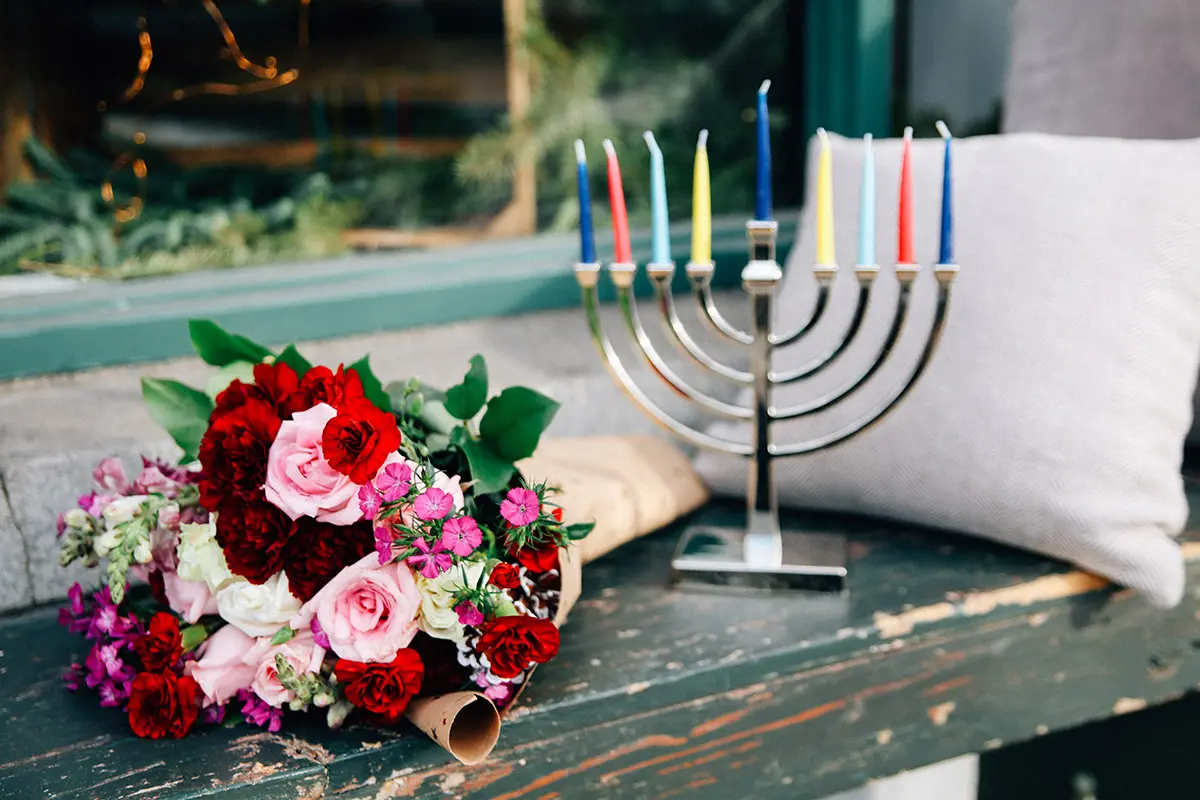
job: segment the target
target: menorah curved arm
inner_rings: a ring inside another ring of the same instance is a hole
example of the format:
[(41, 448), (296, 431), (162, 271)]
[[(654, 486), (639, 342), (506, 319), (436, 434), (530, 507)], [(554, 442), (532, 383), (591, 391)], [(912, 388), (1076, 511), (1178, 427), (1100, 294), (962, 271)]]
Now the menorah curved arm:
[(754, 337), (730, 324), (723, 316), (717, 306), (711, 290), (711, 281), (714, 269), (713, 264), (704, 264), (688, 263), (686, 271), (699, 307), (702, 320), (717, 334), (743, 345), (751, 345), (754, 341)]
[(807, 321), (797, 329), (788, 334), (782, 335), (771, 334), (768, 338), (773, 346), (781, 347), (792, 343), (798, 340), (816, 326), (822, 317), (828, 305), (828, 300), (831, 283), (837, 271), (837, 267), (830, 265), (819, 265), (814, 268), (814, 275), (818, 284), (818, 294), (815, 308)]
[(618, 303), (627, 326), (637, 343), (639, 352), (650, 368), (675, 391), (715, 414), (732, 419), (747, 420), (753, 418), (753, 410), (747, 407), (730, 404), (710, 396), (690, 385), (677, 375), (658, 353), (640, 321), (633, 289), (633, 281), (637, 270), (633, 265), (615, 264), (610, 266), (609, 272), (618, 294)]
[(749, 372), (736, 369), (719, 362), (707, 354), (690, 335), (677, 312), (670, 286), (674, 271), (674, 265), (650, 265), (647, 270), (653, 286), (664, 323), (670, 337), (680, 351), (698, 366), (730, 381), (747, 386), (753, 383), (753, 375)]
[(797, 368), (777, 372), (773, 371), (768, 375), (772, 385), (783, 385), (815, 375), (836, 361), (852, 342), (857, 334), (864, 318), (870, 296), (870, 291), (874, 276), (878, 269), (858, 267), (857, 272), (860, 283), (859, 294), (854, 313), (849, 326), (839, 341), (815, 358)]
[(746, 457), (753, 455), (753, 448), (751, 444), (722, 439), (696, 430), (672, 417), (663, 410), (640, 389), (625, 368), (615, 351), (602, 325), (596, 286), (600, 266), (583, 264), (576, 267), (576, 275), (581, 287), (582, 299), (591, 335), (610, 373), (627, 394), (653, 419), (663, 427), (693, 445), (718, 452)]
[(924, 349), (916, 366), (906, 382), (889, 398), (885, 398), (861, 418), (825, 436), (805, 442), (783, 445), (769, 444), (768, 451), (772, 457), (785, 457), (813, 453), (833, 446), (871, 427), (883, 418), (911, 391), (926, 368), (943, 332), (948, 308), (950, 284), (958, 269), (952, 265), (938, 265), (938, 295), (933, 324)]
[(883, 366), (898, 340), (907, 315), (910, 290), (916, 273), (914, 269), (909, 275), (901, 276), (898, 300), (892, 323), (880, 353), (868, 369), (848, 385), (830, 392), (799, 405), (779, 409), (772, 407), (767, 411), (772, 420), (786, 420), (807, 416), (830, 407), (858, 390)]

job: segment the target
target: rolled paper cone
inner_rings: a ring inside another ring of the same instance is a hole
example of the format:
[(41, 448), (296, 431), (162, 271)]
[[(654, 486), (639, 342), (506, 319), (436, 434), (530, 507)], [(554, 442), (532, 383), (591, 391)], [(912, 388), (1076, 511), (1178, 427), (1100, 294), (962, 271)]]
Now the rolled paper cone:
[(552, 439), (544, 440), (534, 455), (518, 464), (523, 476), (532, 481), (544, 481), (562, 490), (552, 501), (563, 507), (565, 523), (595, 522), (595, 527), (588, 536), (572, 547), (572, 556), (577, 546), (580, 565), (589, 563), (625, 543), (662, 527), (702, 506), (710, 495), (686, 456), (669, 442), (648, 435), (613, 435), (606, 436)]
[(582, 559), (579, 544), (574, 543), (569, 547), (559, 548), (559, 558), (561, 582), (559, 604), (554, 619), (554, 624), (560, 627), (564, 624), (571, 609), (581, 594), (582, 588)]
[(462, 691), (431, 697), (413, 699), (405, 712), (407, 719), (466, 766), (476, 764), (487, 758), (497, 742), (500, 729), (500, 716), (493, 702), (481, 693)]

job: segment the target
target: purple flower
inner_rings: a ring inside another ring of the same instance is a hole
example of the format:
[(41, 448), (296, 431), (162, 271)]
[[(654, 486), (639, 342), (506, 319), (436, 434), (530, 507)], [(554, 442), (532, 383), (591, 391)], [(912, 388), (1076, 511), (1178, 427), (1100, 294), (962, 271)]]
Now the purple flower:
[(415, 499), (413, 507), (417, 517), (423, 520), (436, 520), (444, 518), (454, 508), (454, 500), (448, 493), (435, 487), (427, 489)]
[(436, 542), (432, 547), (422, 538), (417, 538), (413, 543), (413, 547), (418, 550), (420, 554), (407, 557), (407, 562), (417, 568), (420, 574), (428, 579), (433, 579), (450, 568), (453, 561), (451, 554), (447, 552), (440, 541)]
[(501, 504), (500, 509), (501, 516), (514, 527), (521, 527), (529, 524), (537, 520), (540, 514), (540, 501), (538, 495), (530, 489), (519, 487), (510, 490)]
[(84, 669), (82, 664), (76, 662), (71, 664), (64, 673), (62, 677), (64, 688), (69, 691), (76, 692), (81, 688)]
[(467, 556), (477, 548), (482, 542), (482, 534), (474, 518), (463, 516), (447, 520), (444, 525), (441, 543), (446, 549), (459, 556)]
[(282, 708), (273, 708), (248, 689), (240, 689), (237, 694), (238, 699), (243, 702), (242, 713), (248, 723), (264, 728), (273, 733), (281, 730), (283, 713)]
[(176, 481), (164, 474), (156, 464), (151, 463), (146, 465), (133, 484), (131, 490), (131, 494), (158, 494), (169, 498), (173, 498), (178, 495), (180, 486)]
[(119, 655), (117, 644), (98, 645), (92, 648), (87, 657), (84, 665), (86, 670), (85, 683), (91, 689), (113, 680), (120, 682), (124, 682), (132, 679), (135, 673), (132, 667), (125, 664)]
[(379, 494), (370, 483), (362, 485), (359, 489), (357, 495), (361, 511), (365, 519), (373, 521), (381, 508), (381, 499)]
[(116, 499), (116, 497), (97, 493), (94, 491), (79, 497), (77, 503), (82, 510), (94, 517), (100, 517), (104, 509)]
[(512, 691), (512, 685), (509, 683), (500, 683), (500, 684), (489, 686), (484, 691), (484, 695), (493, 701), (499, 703), (508, 699)]
[(175, 465), (156, 459), (152, 459), (141, 456), (143, 469), (154, 468), (167, 479), (180, 484), (189, 485), (197, 483), (199, 479), (199, 471), (190, 469), (185, 466)]
[(203, 724), (219, 724), (223, 722), (226, 714), (226, 704), (214, 704), (200, 710), (199, 720)]
[(84, 603), (82, 587), (76, 582), (68, 591), (68, 605), (59, 609), (58, 616), (58, 622), (74, 634), (78, 634), (88, 630), (91, 623), (91, 618), (88, 614)]
[(393, 536), (390, 527), (386, 526), (377, 526), (374, 528), (375, 548), (381, 565), (385, 565), (391, 561), (393, 557)]
[(484, 621), (484, 616), (478, 608), (472, 603), (468, 601), (459, 604), (455, 609), (460, 623), (467, 626), (476, 627)]
[(310, 629), (314, 638), (314, 643), (318, 646), (328, 650), (331, 647), (328, 635), (324, 632), (319, 622), (318, 618), (314, 616), (310, 624)]
[(61, 537), (67, 527), (65, 516), (65, 512), (60, 512), (56, 518), (56, 538)]
[(132, 679), (125, 681), (106, 681), (99, 686), (100, 707), (120, 707), (129, 699)]
[(384, 502), (391, 503), (400, 499), (406, 495), (411, 487), (412, 471), (408, 464), (401, 462), (394, 462), (385, 465), (373, 482), (376, 489), (381, 496)]
[(97, 486), (100, 490), (119, 495), (124, 494), (129, 487), (122, 461), (115, 457), (109, 457), (102, 460), (93, 472), (93, 477)]

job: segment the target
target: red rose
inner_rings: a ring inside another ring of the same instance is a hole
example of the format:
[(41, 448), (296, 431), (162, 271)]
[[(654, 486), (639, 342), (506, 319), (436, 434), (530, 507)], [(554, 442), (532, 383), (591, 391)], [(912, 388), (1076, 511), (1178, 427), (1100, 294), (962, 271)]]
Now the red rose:
[(197, 698), (198, 686), (190, 676), (178, 677), (170, 671), (161, 673), (143, 672), (137, 675), (132, 684), (128, 707), (129, 723), (134, 733), (139, 737), (155, 739), (167, 737), (180, 739), (187, 734), (195, 720), (198, 712)]
[(559, 567), (558, 548), (553, 542), (545, 542), (535, 547), (527, 546), (514, 550), (510, 548), (510, 554), (517, 559), (519, 563), (531, 572), (542, 573), (557, 569)]
[(346, 475), (356, 484), (365, 484), (374, 477), (390, 453), (395, 452), (401, 443), (401, 436), (394, 415), (381, 410), (365, 398), (355, 398), (344, 402), (338, 414), (327, 423), (323, 431), (322, 450), (325, 457), (333, 468)]
[(377, 715), (390, 724), (396, 722), (400, 717), (412, 698), (421, 690), (424, 668), (420, 656), (412, 649), (405, 648), (399, 650), (391, 663), (363, 663), (340, 659), (335, 664), (334, 673), (338, 681), (345, 685), (344, 691), (346, 698), (355, 706)]
[(370, 523), (364, 521), (350, 526), (340, 526), (318, 521), (309, 517), (301, 517), (295, 521), (294, 531), (288, 542), (284, 555), (284, 568), (291, 593), (302, 601), (308, 601), (338, 573), (345, 567), (357, 562), (375, 549), (373, 532)]
[(326, 366), (316, 366), (311, 368), (300, 381), (299, 388), (292, 400), (293, 410), (306, 410), (324, 402), (338, 410), (347, 401), (365, 396), (361, 379), (356, 370), (339, 365), (335, 374)]
[(519, 584), (519, 572), (516, 566), (506, 563), (499, 563), (493, 569), (489, 579), (489, 583), (503, 589), (509, 589), (516, 588)]
[(202, 467), (199, 488), (202, 506), (212, 512), (230, 502), (251, 503), (262, 499), (269, 451), (281, 424), (275, 408), (262, 400), (250, 398), (244, 404), (225, 415), (217, 417), (203, 436), (199, 450), (199, 457)]
[(134, 643), (134, 648), (143, 665), (144, 669), (150, 672), (163, 672), (175, 666), (183, 652), (181, 634), (177, 620), (173, 615), (165, 612), (158, 612), (151, 619), (147, 633), (140, 636)]
[(246, 383), (236, 378), (217, 396), (214, 411), (209, 420), (213, 421), (244, 406), (249, 400), (256, 400), (274, 407), (281, 418), (289, 418), (293, 410), (304, 410), (290, 408), (292, 399), (299, 386), (299, 379), (293, 368), (282, 362), (276, 362), (272, 364), (256, 364), (253, 368), (254, 383)]
[(552, 621), (526, 616), (516, 615), (497, 618), (486, 625), (476, 647), (479, 652), (487, 656), (493, 674), (501, 678), (515, 678), (533, 664), (545, 663), (557, 654), (560, 644), (560, 633)]
[(280, 569), (283, 563), (285, 545), (293, 530), (292, 522), (281, 510), (264, 501), (244, 505), (228, 504), (219, 510), (216, 523), (216, 538), (224, 553), (229, 569), (252, 583), (261, 585)]

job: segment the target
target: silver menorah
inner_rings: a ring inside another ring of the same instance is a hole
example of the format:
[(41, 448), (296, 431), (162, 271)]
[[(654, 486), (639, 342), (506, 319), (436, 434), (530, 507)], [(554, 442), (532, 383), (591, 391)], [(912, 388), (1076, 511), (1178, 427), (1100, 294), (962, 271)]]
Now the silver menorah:
[(736, 441), (712, 435), (675, 419), (642, 391), (620, 359), (604, 329), (598, 295), (600, 263), (578, 263), (575, 268), (591, 333), (613, 377), (642, 409), (658, 423), (692, 445), (749, 459), (746, 525), (699, 525), (686, 530), (672, 561), (672, 578), (678, 582), (771, 589), (782, 588), (841, 592), (846, 580), (846, 542), (842, 535), (782, 526), (772, 467), (776, 458), (804, 455), (830, 448), (870, 428), (887, 415), (910, 392), (931, 359), (944, 327), (952, 283), (960, 267), (954, 264), (935, 265), (937, 296), (933, 322), (921, 355), (906, 381), (876, 402), (865, 415), (828, 434), (802, 441), (776, 442), (772, 435), (773, 423), (801, 418), (832, 407), (860, 390), (888, 359), (906, 323), (910, 293), (920, 269), (917, 264), (898, 263), (894, 269), (899, 285), (898, 302), (886, 337), (874, 360), (848, 385), (796, 405), (780, 408), (771, 404), (772, 388), (812, 377), (837, 361), (859, 333), (880, 268), (876, 265), (858, 265), (854, 271), (858, 284), (857, 301), (850, 324), (841, 340), (807, 364), (783, 372), (771, 369), (775, 350), (803, 341), (823, 317), (838, 266), (819, 264), (813, 267), (818, 297), (808, 321), (794, 331), (781, 334), (771, 332), (774, 297), (784, 273), (776, 260), (777, 222), (753, 220), (746, 224), (750, 258), (740, 277), (751, 306), (751, 331), (744, 331), (731, 324), (718, 309), (712, 289), (714, 263), (688, 263), (686, 271), (701, 319), (719, 336), (749, 349), (749, 371), (734, 368), (708, 355), (689, 333), (679, 317), (671, 289), (675, 263), (650, 263), (646, 268), (668, 336), (685, 357), (714, 376), (751, 389), (750, 405), (724, 402), (690, 385), (675, 372), (655, 348), (639, 318), (634, 289), (636, 263), (614, 263), (608, 268), (623, 319), (644, 362), (677, 394), (720, 417), (750, 422), (750, 441)]

